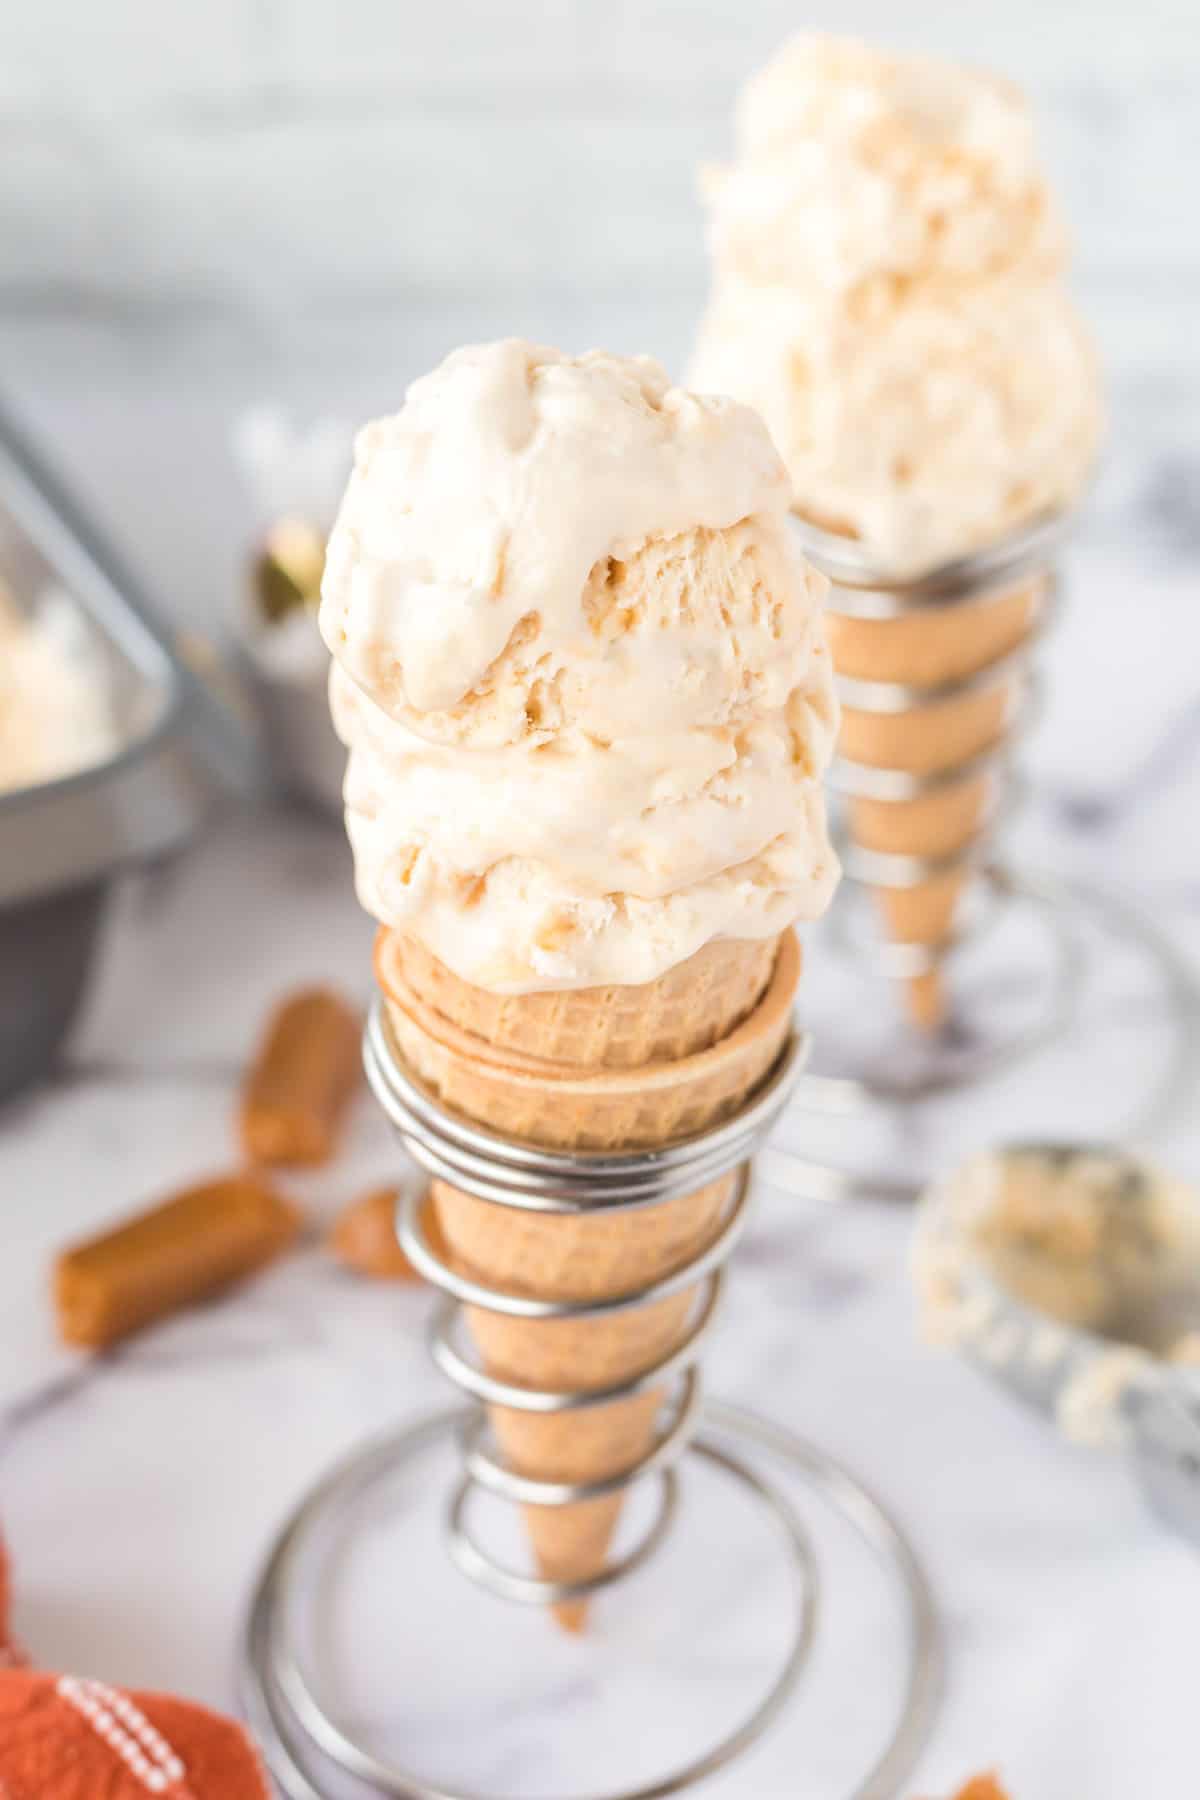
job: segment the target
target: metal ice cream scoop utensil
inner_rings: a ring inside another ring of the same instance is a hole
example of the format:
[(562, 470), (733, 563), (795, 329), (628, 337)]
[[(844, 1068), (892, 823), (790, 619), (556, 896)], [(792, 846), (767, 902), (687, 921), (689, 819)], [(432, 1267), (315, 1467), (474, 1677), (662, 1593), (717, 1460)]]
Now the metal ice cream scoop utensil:
[[(1076, 1439), (1125, 1448), (1149, 1502), (1165, 1523), (1200, 1547), (1200, 1363), (1168, 1359), (1171, 1347), (1200, 1340), (1200, 1192), (1164, 1177), (1135, 1151), (1115, 1146), (1038, 1143), (1008, 1145), (973, 1160), (925, 1194), (918, 1221), (914, 1269), (931, 1335), (953, 1346)], [(1067, 1200), (1062, 1211), (1042, 1203), (1056, 1191)], [(1022, 1179), (1051, 1185), (1015, 1190), (1008, 1185)], [(1054, 1243), (1055, 1215), (1066, 1238)]]

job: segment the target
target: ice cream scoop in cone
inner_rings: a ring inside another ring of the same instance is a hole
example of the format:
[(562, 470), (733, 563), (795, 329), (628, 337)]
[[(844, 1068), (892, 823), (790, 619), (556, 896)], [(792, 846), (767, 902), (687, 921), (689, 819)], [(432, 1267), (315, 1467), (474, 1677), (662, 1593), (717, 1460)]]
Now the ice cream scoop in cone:
[[(657, 1147), (710, 1127), (737, 1111), (770, 1072), (788, 1036), (800, 961), (795, 937), (724, 944), (717, 958), (703, 951), (661, 981), (638, 988), (584, 990), (562, 997), (574, 1019), (565, 1036), (561, 1019), (546, 1020), (545, 995), (521, 996), (496, 1009), (493, 996), (481, 994), (474, 1010), (468, 985), (383, 932), (375, 960), (394, 1048), (408, 1069), (449, 1108), (510, 1137), (557, 1148), (629, 1150)], [(456, 1269), (497, 1292), (550, 1301), (618, 1301), (692, 1264), (722, 1232), (736, 1199), (737, 1176), (725, 1175), (693, 1192), (634, 1209), (549, 1214), (498, 1205), (440, 1181), (434, 1188), (439, 1227)], [(469, 1327), (487, 1375), (535, 1393), (598, 1395), (654, 1371), (690, 1334), (702, 1299), (700, 1281), (640, 1304), (572, 1318), (526, 1318), (475, 1305), (466, 1309)], [(601, 1484), (632, 1469), (653, 1449), (670, 1383), (665, 1376), (621, 1397), (551, 1410), (494, 1404), (489, 1410), (494, 1442), (513, 1473), (544, 1482)], [(586, 1582), (604, 1569), (625, 1493), (621, 1487), (590, 1498), (524, 1508), (530, 1539), (542, 1578), (569, 1583)], [(613, 1067), (604, 1062), (605, 1021), (636, 1015), (657, 1019), (654, 1031), (679, 1052), (671, 1060)], [(586, 1620), (586, 1601), (574, 1599), (554, 1608), (562, 1626), (579, 1631)], [(588, 1046), (591, 1062), (562, 1060), (566, 1041)], [(526, 1048), (519, 1050), (521, 1005), (530, 1007)], [(501, 1046), (473, 1028), (486, 1025), (504, 1033)], [(558, 1060), (541, 1054), (549, 1040), (561, 1051)], [(714, 1021), (725, 1028), (714, 1043)]]
[[(707, 1272), (730, 1247), (742, 1216), (733, 1166), (754, 1141), (732, 1118), (781, 1069), (800, 960), (790, 926), (822, 915), (839, 875), (826, 827), (822, 783), (833, 749), (832, 669), (820, 618), (825, 582), (795, 553), (789, 477), (761, 419), (733, 401), (676, 389), (651, 359), (560, 352), (512, 339), (463, 349), (410, 388), (402, 409), (365, 427), (326, 560), (320, 627), (337, 666), (331, 690), (337, 727), (350, 751), (345, 800), (360, 900), (383, 925), (375, 967), (384, 998), (368, 1043), (380, 1097), (428, 1156), (449, 1267), (427, 1252), (405, 1206), (404, 1245), (467, 1309), (477, 1354), (459, 1383), (490, 1403), (490, 1427), (468, 1451), (468, 1476), (527, 1505), (537, 1562), (558, 1591), (524, 1596), (578, 1600), (620, 1561), (606, 1563), (623, 1485), (646, 1455), (683, 1447), (688, 1409), (659, 1420), (697, 1313)], [(589, 1152), (636, 1167), (620, 1195)]]
[(851, 792), (848, 823), (851, 837), (862, 850), (881, 857), (914, 859), (912, 876), (875, 888), (885, 928), (893, 943), (927, 948), (931, 965), (906, 979), (909, 1011), (920, 1028), (933, 1031), (945, 1020), (946, 996), (940, 961), (953, 936), (977, 866), (972, 854), (995, 811), (1003, 780), (1002, 753), (1026, 686), (1027, 671), (1022, 649), (1036, 627), (1047, 587), (1044, 578), (1033, 578), (1002, 591), (960, 601), (938, 601), (881, 619), (838, 611), (836, 589), (828, 618), (833, 653), (844, 694), (840, 753)]

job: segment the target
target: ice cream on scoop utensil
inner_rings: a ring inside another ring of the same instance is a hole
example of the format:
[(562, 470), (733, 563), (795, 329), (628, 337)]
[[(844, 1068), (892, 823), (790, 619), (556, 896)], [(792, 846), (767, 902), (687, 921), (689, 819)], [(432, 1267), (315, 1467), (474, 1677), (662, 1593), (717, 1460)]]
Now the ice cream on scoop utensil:
[(932, 1187), (920, 1205), (913, 1266), (927, 1335), (950, 1345), (1051, 1417), (1073, 1441), (1124, 1448), (1131, 1455), (1148, 1498), (1166, 1521), (1200, 1545), (1200, 1193), (1125, 1146), (1029, 1142), (978, 1154)]

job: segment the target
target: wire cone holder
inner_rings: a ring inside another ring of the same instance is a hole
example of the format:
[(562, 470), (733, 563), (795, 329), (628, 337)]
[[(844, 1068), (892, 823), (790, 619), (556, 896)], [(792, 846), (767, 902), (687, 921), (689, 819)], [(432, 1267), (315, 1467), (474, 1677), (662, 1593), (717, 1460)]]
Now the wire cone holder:
[(1063, 1027), (1081, 978), (1061, 890), (1054, 884), (1024, 880), (1000, 862), (997, 842), (1020, 808), (1026, 789), (1016, 767), (1018, 750), (1039, 712), (1040, 690), (1035, 663), (1039, 640), (1058, 610), (1060, 595), (1055, 558), (1071, 522), (1068, 513), (1044, 517), (987, 549), (908, 581), (889, 579), (857, 543), (798, 520), (795, 527), (804, 553), (832, 582), (828, 613), (843, 725), (830, 783), (845, 801), (844, 871), (849, 882), (872, 891), (884, 930), (867, 948), (882, 974), (902, 985), (910, 1017), (923, 1033), (934, 1034), (946, 1022), (948, 1007), (946, 960), (1000, 917), (1015, 896), (1038, 906), (1051, 928), (1056, 963), (1051, 1005), (1039, 1025), (1016, 1042), (991, 1045), (949, 1079), (928, 1078), (925, 1089), (970, 1079), (1009, 1062)]
[[(400, 1202), (399, 1240), (414, 1264), (446, 1296), (431, 1326), (433, 1360), (451, 1381), (501, 1419), (512, 1409), (518, 1426), (530, 1417), (562, 1421), (567, 1438), (578, 1438), (594, 1416), (625, 1404), (643, 1409), (645, 1447), (634, 1461), (591, 1479), (540, 1480), (520, 1473), (493, 1440), (482, 1416), (467, 1430), (464, 1475), (451, 1506), (450, 1548), (463, 1572), (508, 1599), (570, 1608), (643, 1561), (665, 1530), (674, 1506), (674, 1468), (696, 1430), (700, 1414), (700, 1351), (719, 1304), (724, 1264), (745, 1228), (750, 1201), (750, 1157), (792, 1095), (803, 1066), (807, 1041), (793, 1034), (765, 1085), (735, 1117), (698, 1136), (650, 1153), (557, 1152), (503, 1142), (437, 1107), (389, 1056), (386, 1028), (378, 1014), (366, 1040), (371, 1083), (411, 1155), (437, 1179), (496, 1208), (590, 1218), (658, 1209), (689, 1196), (712, 1195), (717, 1203), (706, 1214), (716, 1228), (687, 1257), (659, 1277), (593, 1300), (543, 1299), (486, 1285), (452, 1264), (425, 1232), (415, 1193)], [(555, 1511), (618, 1502), (631, 1485), (653, 1472), (661, 1476), (661, 1504), (655, 1524), (640, 1546), (576, 1579), (538, 1579), (495, 1566), (470, 1533), (467, 1514), (471, 1493), (479, 1486), (530, 1509), (550, 1509), (550, 1537)], [(658, 1352), (612, 1382), (565, 1389), (534, 1388), (489, 1374), (464, 1347), (463, 1310), (507, 1321), (601, 1323), (660, 1313), (672, 1301), (665, 1350), (657, 1348), (665, 1332), (656, 1320), (642, 1340)], [(568, 1613), (563, 1622), (578, 1625), (578, 1613)]]
[[(788, 974), (778, 1051), (731, 1115), (651, 1149), (558, 1150), (507, 1137), (448, 1107), (402, 1056), (384, 1003), (377, 1003), (366, 1031), (365, 1060), (371, 1086), (408, 1153), (434, 1180), (434, 1194), (485, 1209), (503, 1235), (517, 1238), (529, 1220), (654, 1222), (708, 1194), (705, 1229), (649, 1279), (635, 1259), (636, 1277), (589, 1299), (540, 1297), (485, 1277), (452, 1250), (416, 1186), (401, 1195), (399, 1238), (412, 1263), (441, 1292), (428, 1329), (432, 1359), (468, 1402), (351, 1457), (304, 1501), (275, 1548), (252, 1609), (246, 1648), (246, 1707), (284, 1793), (305, 1800), (322, 1793), (306, 1772), (312, 1748), (383, 1793), (478, 1800), (476, 1790), (451, 1790), (366, 1749), (311, 1692), (288, 1645), (286, 1618), (298, 1544), (346, 1507), (351, 1496), (415, 1454), (430, 1437), (449, 1433), (460, 1442), (461, 1470), (445, 1503), (446, 1538), (452, 1562), (478, 1587), (504, 1600), (551, 1609), (572, 1629), (590, 1598), (639, 1570), (665, 1541), (677, 1511), (685, 1458), (721, 1471), (778, 1528), (793, 1600), (790, 1642), (765, 1694), (732, 1732), (661, 1779), (612, 1791), (604, 1800), (645, 1800), (682, 1791), (747, 1750), (782, 1711), (808, 1662), (817, 1620), (818, 1558), (788, 1495), (743, 1457), (746, 1448), (779, 1460), (862, 1536), (900, 1586), (907, 1606), (909, 1653), (901, 1715), (854, 1800), (885, 1800), (908, 1771), (928, 1733), (940, 1688), (940, 1639), (929, 1587), (910, 1547), (877, 1501), (825, 1454), (754, 1415), (703, 1401), (701, 1357), (723, 1295), (726, 1262), (746, 1227), (752, 1199), (753, 1155), (798, 1090), (808, 1039), (789, 1024), (795, 963)], [(508, 1328), (574, 1331), (582, 1323), (602, 1346), (609, 1323), (625, 1353), (572, 1385), (511, 1379), (495, 1349)], [(535, 1554), (536, 1574), (498, 1560), (476, 1527), (476, 1503), (488, 1494), (523, 1509)], [(546, 1474), (546, 1448), (591, 1441), (595, 1420), (632, 1418), (639, 1424), (610, 1437), (586, 1474)], [(631, 1487), (655, 1482), (655, 1503), (631, 1548), (611, 1548), (616, 1515)], [(536, 1475), (524, 1467), (525, 1427), (547, 1427)], [(554, 1570), (554, 1520), (566, 1522), (567, 1573)], [(598, 1518), (582, 1570), (578, 1522)]]

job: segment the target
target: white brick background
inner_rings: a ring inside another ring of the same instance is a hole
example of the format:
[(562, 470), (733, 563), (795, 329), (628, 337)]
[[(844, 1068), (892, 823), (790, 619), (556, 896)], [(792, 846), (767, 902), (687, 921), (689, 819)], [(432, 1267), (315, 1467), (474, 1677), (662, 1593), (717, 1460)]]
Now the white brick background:
[(744, 77), (799, 26), (843, 30), (991, 64), (1031, 90), (1049, 162), (1076, 231), (1078, 288), (1107, 363), (1114, 418), (1110, 456), (1088, 529), (1104, 555), (1141, 570), (1148, 555), (1200, 555), (1200, 205), (1200, 0), (631, 0), (0, 0), (0, 383), (126, 548), (163, 606), (210, 627), (227, 611), (254, 518), (229, 461), (231, 421), (247, 403), (277, 397), (304, 417), (323, 410), (354, 421), (399, 404), (405, 383), (460, 342), (515, 332), (580, 350), (595, 344), (656, 354), (682, 372), (707, 282), (695, 165), (728, 151), (732, 97)]
[(1200, 13), (1195, 0), (1005, 0), (820, 0), (803, 8), (791, 0), (141, 0), (4, 0), (0, 8), (0, 314), (180, 312), (278, 320), (381, 305), (424, 306), (475, 293), (694, 294), (704, 277), (694, 166), (727, 146), (729, 104), (738, 81), (799, 23), (859, 31), (990, 62), (1029, 86), (1040, 109), (1047, 149), (1077, 228), (1081, 279), (1089, 286), (1200, 278), (1200, 229), (1190, 171), (1200, 165)]

